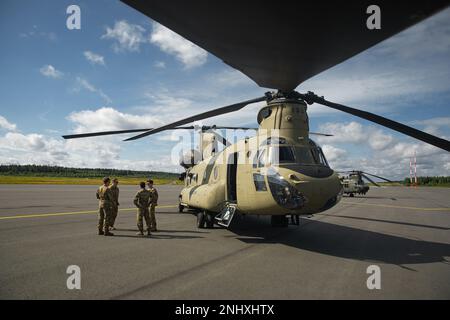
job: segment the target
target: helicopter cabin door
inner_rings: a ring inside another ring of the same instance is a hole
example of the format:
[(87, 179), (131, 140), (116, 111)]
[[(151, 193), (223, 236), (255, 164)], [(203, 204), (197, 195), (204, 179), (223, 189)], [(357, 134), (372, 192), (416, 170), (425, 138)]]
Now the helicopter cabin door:
[(228, 158), (227, 165), (227, 200), (234, 203), (237, 202), (237, 187), (236, 183), (237, 177), (238, 155), (238, 152), (232, 154), (230, 154)]

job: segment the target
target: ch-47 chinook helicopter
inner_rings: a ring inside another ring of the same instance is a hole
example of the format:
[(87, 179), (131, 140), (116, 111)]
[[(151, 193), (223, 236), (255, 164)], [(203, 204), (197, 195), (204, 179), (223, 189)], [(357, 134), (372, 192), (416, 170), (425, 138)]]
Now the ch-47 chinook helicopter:
[(363, 179), (367, 180), (377, 187), (381, 186), (378, 184), (369, 177), (370, 176), (387, 181), (388, 182), (392, 182), (391, 180), (372, 174), (362, 171), (353, 170), (353, 171), (338, 172), (341, 174), (346, 174), (343, 176), (341, 176), (341, 181), (343, 188), (343, 193), (348, 195), (352, 197), (356, 194), (360, 194), (365, 195), (369, 191), (370, 187)]
[[(193, 128), (181, 126), (212, 117), (238, 111), (251, 103), (266, 102), (257, 116), (259, 126), (254, 137), (229, 144), (214, 132), (222, 127), (201, 129), (203, 139), (200, 158), (192, 163), (181, 162), (186, 169), (185, 185), (180, 195), (180, 209), (189, 208), (198, 210), (197, 223), (199, 227), (210, 226), (215, 222), (228, 227), (235, 212), (271, 216), (273, 225), (287, 225), (287, 215), (313, 214), (329, 209), (339, 202), (343, 191), (338, 174), (330, 168), (321, 149), (310, 137), (307, 107), (315, 103), (345, 112), (405, 134), (450, 152), (450, 142), (384, 117), (329, 101), (311, 92), (301, 93), (294, 90), (302, 82), (338, 64), (430, 16), (448, 6), (449, 2), (440, 0), (402, 3), (391, 1), (376, 1), (382, 13), (381, 29), (372, 30), (366, 26), (367, 10), (373, 1), (319, 1), (303, 2), (297, 7), (292, 7), (292, 1), (279, 1), (268, 6), (258, 1), (183, 1), (155, 0), (149, 1), (123, 0), (127, 4), (213, 54), (252, 79), (261, 87), (276, 89), (259, 97), (219, 108), (169, 123), (158, 128), (100, 132), (63, 136), (67, 139), (120, 133), (143, 132), (124, 141), (136, 140), (167, 130)], [(217, 152), (215, 140), (226, 144), (221, 152)], [(187, 158), (196, 158), (194, 150)]]

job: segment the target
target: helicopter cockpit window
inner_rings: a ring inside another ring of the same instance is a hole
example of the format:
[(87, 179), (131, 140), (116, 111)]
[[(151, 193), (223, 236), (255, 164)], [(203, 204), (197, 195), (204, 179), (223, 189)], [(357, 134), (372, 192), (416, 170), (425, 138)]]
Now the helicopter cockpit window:
[(306, 165), (311, 165), (316, 164), (315, 158), (313, 156), (311, 149), (308, 147), (296, 147), (296, 153), (297, 161), (299, 164)]
[(260, 174), (253, 174), (254, 184), (257, 192), (258, 191), (267, 191), (267, 187), (264, 178), (264, 176)]
[(316, 146), (311, 148), (311, 152), (313, 156), (316, 163), (321, 165), (329, 167), (328, 163), (320, 147)]
[(271, 154), (270, 158), (272, 164), (285, 163), (293, 163), (295, 162), (295, 158), (293, 150), (291, 146), (272, 146), (270, 149), (270, 154)]
[(321, 148), (319, 146), (318, 151), (319, 149), (319, 155), (320, 163), (325, 166), (329, 167), (329, 165)]
[(267, 161), (266, 160), (266, 149), (263, 149), (258, 152), (259, 156), (258, 154), (258, 167), (263, 167), (265, 166)]

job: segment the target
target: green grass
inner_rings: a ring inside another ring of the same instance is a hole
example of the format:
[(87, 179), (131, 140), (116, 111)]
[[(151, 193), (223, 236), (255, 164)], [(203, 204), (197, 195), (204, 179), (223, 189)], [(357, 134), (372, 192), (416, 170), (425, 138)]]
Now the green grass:
[[(20, 176), (4, 175), (0, 175), (0, 184), (55, 184), (84, 185), (98, 185), (102, 184), (102, 178), (86, 178), (64, 177), (57, 177), (35, 176)], [(123, 185), (138, 185), (142, 181), (146, 181), (146, 177), (139, 178), (121, 177), (116, 177), (119, 179), (119, 183)], [(171, 184), (182, 184), (182, 182), (177, 179), (154, 178), (154, 185)]]

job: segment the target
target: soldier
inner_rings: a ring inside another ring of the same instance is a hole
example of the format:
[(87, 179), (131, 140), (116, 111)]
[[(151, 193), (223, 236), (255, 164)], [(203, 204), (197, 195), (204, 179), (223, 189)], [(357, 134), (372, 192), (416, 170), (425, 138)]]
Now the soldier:
[(135, 196), (134, 201), (135, 206), (138, 208), (137, 219), (137, 226), (139, 230), (138, 235), (144, 235), (143, 230), (143, 219), (144, 217), (147, 227), (147, 235), (150, 236), (151, 234), (151, 230), (150, 226), (151, 224), (149, 214), (149, 207), (151, 203), (151, 193), (145, 189), (145, 182), (141, 182), (140, 185), (141, 190), (139, 190)]
[(119, 199), (119, 191), (118, 184), (119, 182), (117, 178), (112, 179), (112, 185), (109, 187), (111, 191), (113, 199), (112, 208), (112, 213), (110, 229), (112, 230), (116, 230), (115, 226), (114, 228), (116, 218), (117, 218), (118, 213)]
[(157, 190), (153, 187), (153, 180), (149, 179), (147, 180), (148, 190), (152, 195), (151, 199), (150, 214), (151, 230), (152, 232), (156, 232), (157, 231), (157, 227), (155, 215), (155, 208), (157, 205), (158, 198), (158, 194)]
[(111, 223), (112, 209), (113, 198), (111, 192), (109, 188), (110, 178), (106, 176), (103, 180), (103, 185), (99, 187), (96, 193), (96, 196), (99, 201), (99, 209), (98, 232), (99, 235), (111, 236), (114, 234), (109, 231), (110, 223)]

